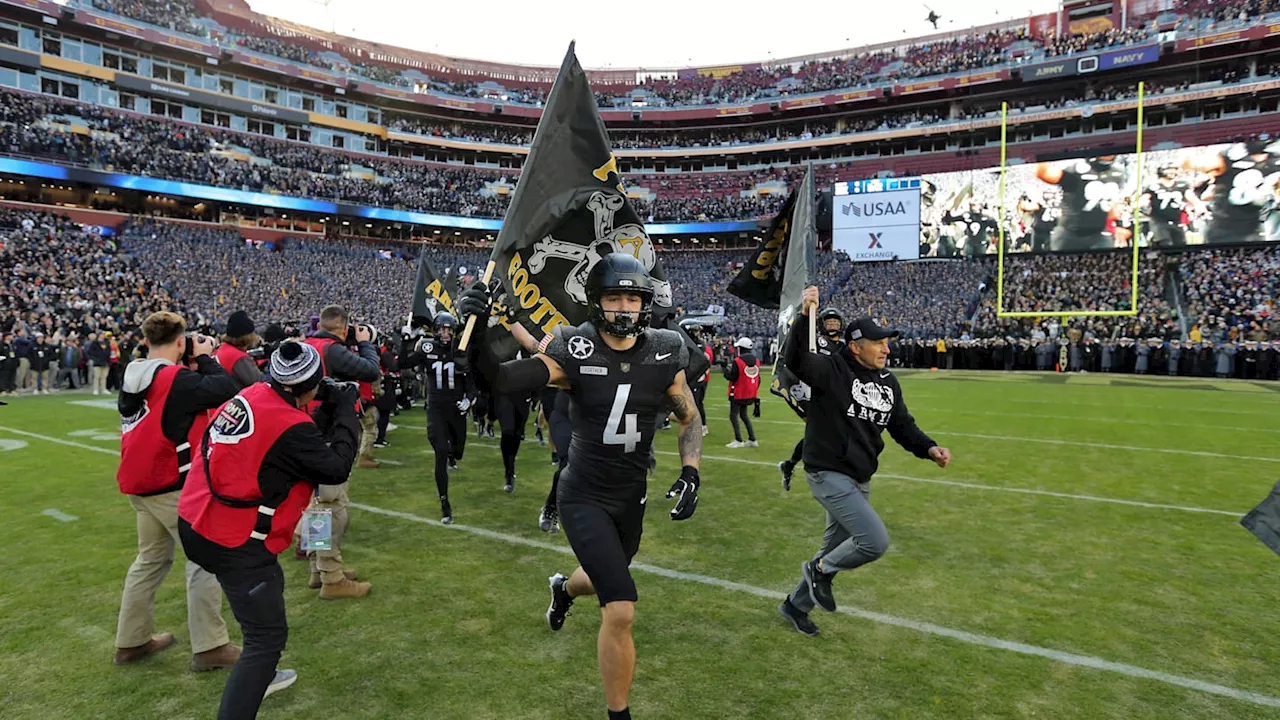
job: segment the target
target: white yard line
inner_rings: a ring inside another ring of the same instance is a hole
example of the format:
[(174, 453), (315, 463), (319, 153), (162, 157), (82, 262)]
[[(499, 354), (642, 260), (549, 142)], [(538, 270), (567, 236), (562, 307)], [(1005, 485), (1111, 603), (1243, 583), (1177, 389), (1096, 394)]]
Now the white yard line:
[[(1073, 666), (1105, 671), (1154, 681), (1268, 707), (1280, 707), (1280, 697), (1272, 696), (1095, 657), (1057, 650), (941, 626), (935, 624), (843, 605), (838, 608), (839, 612), (873, 622), (946, 638), (964, 643), (1047, 659)], [(412, 514), (352, 502), (351, 507), (381, 515), (473, 535), (510, 544), (539, 549), (570, 556), (574, 553), (567, 547), (461, 524), (444, 525), (438, 521)], [(644, 563), (632, 562), (631, 569), (677, 581), (696, 583), (776, 601), (786, 598), (786, 593), (704, 575), (668, 569)]]
[(28, 437), (39, 439), (58, 444), (108, 454), (119, 458), (120, 453), (119, 449), (109, 449), (80, 443), (47, 436), (7, 427), (0, 426), (0, 432), (7, 432)]
[[(888, 473), (878, 473), (875, 477), (880, 478), (956, 487), (968, 489), (1050, 497), (1061, 499), (1113, 504), (1151, 509), (1170, 510), (1204, 514), (1215, 514), (1238, 518), (1244, 515), (1245, 511), (1231, 511), (1201, 507), (1147, 502), (1088, 495), (1073, 494), (1044, 490), (990, 485), (910, 476)], [(777, 469), (777, 463), (773, 462), (704, 454), (701, 459), (746, 464)], [(495, 450), (499, 450), (501, 446), (471, 441), (468, 446)], [(654, 451), (659, 455), (678, 457), (680, 453), (667, 451)], [(433, 454), (431, 448), (421, 450), (421, 454)]]

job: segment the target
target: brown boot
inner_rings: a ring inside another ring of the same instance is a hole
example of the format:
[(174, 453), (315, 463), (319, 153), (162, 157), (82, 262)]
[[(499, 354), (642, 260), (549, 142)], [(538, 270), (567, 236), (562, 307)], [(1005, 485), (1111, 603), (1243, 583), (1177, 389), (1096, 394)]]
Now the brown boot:
[(295, 551), (294, 555), (294, 559), (298, 561), (303, 561), (308, 560), (309, 557), (308, 552), (304, 550), (299, 546)]
[(172, 633), (161, 633), (155, 635), (145, 644), (130, 648), (117, 648), (113, 660), (115, 665), (123, 665), (135, 663), (151, 655), (164, 650), (176, 644), (176, 639)]
[[(320, 589), (322, 586), (321, 576), (319, 572), (311, 572), (308, 585), (309, 589)], [(344, 577), (348, 580), (354, 581), (358, 579), (356, 571), (352, 569), (344, 569), (343, 572)]]
[(241, 649), (233, 644), (227, 643), (216, 648), (203, 652), (194, 654), (191, 663), (191, 671), (196, 672), (202, 672), (230, 668), (236, 664), (241, 654)]
[(357, 598), (367, 595), (371, 589), (371, 584), (367, 582), (356, 582), (345, 578), (339, 582), (323, 584), (319, 594), (320, 599), (327, 600)]
[(360, 455), (357, 462), (357, 467), (363, 469), (377, 469), (380, 467), (380, 463), (374, 459), (371, 455)]

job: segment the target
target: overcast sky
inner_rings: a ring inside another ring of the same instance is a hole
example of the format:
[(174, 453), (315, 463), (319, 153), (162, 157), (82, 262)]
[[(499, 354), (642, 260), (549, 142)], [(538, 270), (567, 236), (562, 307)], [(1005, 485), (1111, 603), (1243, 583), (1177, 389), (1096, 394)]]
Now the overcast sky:
[[(930, 7), (942, 16), (938, 30), (960, 32), (972, 26), (1049, 11), (1058, 6), (1056, 0), (935, 0), (926, 5), (916, 0), (857, 0), (825, 3), (797, 2), (751, 3), (702, 0), (639, 0), (635, 2), (586, 2), (579, 0), (487, 0), (477, 3), (430, 0), (248, 0), (256, 12), (367, 40), (451, 56), (535, 65), (558, 66), (569, 41), (576, 38), (578, 58), (586, 68), (656, 68), (737, 63), (810, 54), (923, 35), (934, 31), (925, 19)], [(795, 8), (803, 15), (788, 14)]]

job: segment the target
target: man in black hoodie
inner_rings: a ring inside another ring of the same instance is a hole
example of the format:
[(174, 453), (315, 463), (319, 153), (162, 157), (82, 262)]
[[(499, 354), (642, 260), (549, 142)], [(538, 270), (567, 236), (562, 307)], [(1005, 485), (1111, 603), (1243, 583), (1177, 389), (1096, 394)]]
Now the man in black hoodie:
[(813, 637), (819, 630), (808, 617), (815, 604), (830, 612), (836, 609), (830, 583), (837, 571), (853, 569), (878, 559), (887, 550), (889, 539), (883, 523), (869, 503), (869, 484), (884, 446), (881, 434), (887, 428), (894, 440), (920, 459), (929, 459), (945, 469), (952, 455), (919, 429), (903, 401), (901, 387), (893, 374), (887, 370), (888, 341), (899, 333), (878, 327), (868, 316), (860, 318), (847, 325), (843, 348), (820, 336), (816, 340), (818, 352), (810, 354), (808, 313), (815, 311), (819, 300), (817, 287), (808, 287), (803, 294), (802, 315), (793, 323), (786, 347), (785, 365), (802, 381), (810, 386), (809, 420), (806, 424), (803, 458), (810, 490), (828, 514), (824, 543), (813, 559), (802, 564), (802, 580), (777, 609), (799, 632)]

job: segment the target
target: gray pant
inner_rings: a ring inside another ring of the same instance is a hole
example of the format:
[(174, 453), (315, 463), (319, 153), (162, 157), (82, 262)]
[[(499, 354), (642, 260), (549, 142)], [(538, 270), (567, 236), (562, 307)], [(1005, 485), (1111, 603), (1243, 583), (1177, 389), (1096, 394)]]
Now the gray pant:
[[(882, 556), (888, 550), (889, 538), (885, 526), (869, 503), (870, 484), (858, 482), (845, 475), (829, 471), (807, 472), (806, 477), (814, 498), (827, 510), (827, 523), (822, 548), (814, 555), (814, 560), (821, 560), (822, 571), (829, 573), (852, 569), (871, 562)], [(790, 596), (792, 604), (802, 612), (811, 612), (815, 603), (803, 578)]]

